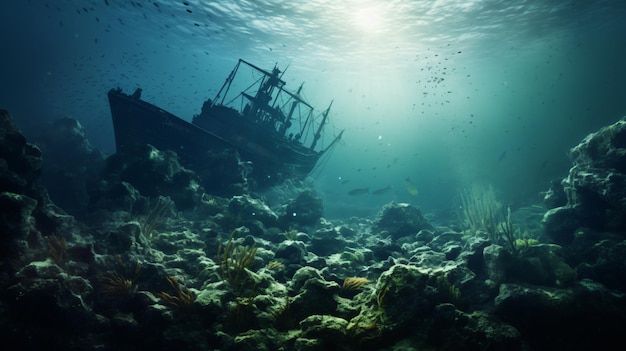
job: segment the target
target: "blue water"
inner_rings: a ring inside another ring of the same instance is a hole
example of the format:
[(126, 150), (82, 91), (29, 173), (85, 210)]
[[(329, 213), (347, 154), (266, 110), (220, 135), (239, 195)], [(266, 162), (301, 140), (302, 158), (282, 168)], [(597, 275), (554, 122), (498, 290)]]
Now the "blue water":
[[(205, 98), (213, 97), (239, 57), (266, 68), (287, 66), (286, 81), (294, 89), (305, 80), (305, 96), (322, 111), (334, 100), (331, 116), (334, 130), (346, 129), (343, 141), (310, 180), (324, 198), (328, 218), (375, 214), (382, 204), (392, 200), (410, 202), (428, 211), (451, 209), (460, 190), (474, 183), (492, 184), (501, 199), (512, 205), (538, 202), (551, 179), (564, 177), (570, 165), (566, 152), (589, 133), (626, 115), (626, 21), (626, 1), (475, 1), (455, 0), (337, 1), (327, 0), (305, 1), (40, 1), (6, 0), (0, 3), (0, 35), (2, 47), (0, 71), (0, 107), (10, 110), (26, 135), (33, 134), (41, 123), (67, 114), (79, 120), (86, 128), (90, 142), (107, 153), (114, 153), (114, 140), (106, 96), (108, 89), (119, 86), (129, 93), (139, 86), (144, 90), (143, 98), (188, 120), (199, 111)], [(390, 190), (380, 195), (347, 196), (353, 188), (381, 189), (389, 186)], [(405, 183), (407, 177), (418, 192), (411, 194)]]

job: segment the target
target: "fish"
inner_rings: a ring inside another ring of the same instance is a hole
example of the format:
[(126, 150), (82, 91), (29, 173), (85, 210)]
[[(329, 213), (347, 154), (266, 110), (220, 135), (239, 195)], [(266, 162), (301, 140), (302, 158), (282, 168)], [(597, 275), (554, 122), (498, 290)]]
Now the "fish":
[(374, 195), (382, 195), (387, 193), (391, 190), (391, 186), (388, 185), (388, 186), (374, 190), (371, 194)]
[(409, 194), (413, 196), (418, 196), (419, 192), (418, 192), (417, 188), (410, 179), (408, 176), (404, 181), (404, 184)]
[(369, 193), (369, 187), (367, 188), (356, 188), (349, 191), (348, 191), (347, 195), (353, 196), (357, 196), (367, 194)]

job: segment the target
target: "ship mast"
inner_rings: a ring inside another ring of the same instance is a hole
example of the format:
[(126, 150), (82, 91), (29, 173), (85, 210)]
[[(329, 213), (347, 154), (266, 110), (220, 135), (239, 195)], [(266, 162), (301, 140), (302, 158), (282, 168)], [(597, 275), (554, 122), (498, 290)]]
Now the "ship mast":
[(314, 136), (314, 139), (310, 147), (310, 151), (314, 149), (321, 135), (321, 131), (323, 130), (324, 125), (326, 121), (334, 100), (333, 100), (323, 114), (323, 117), (321, 122)]
[[(285, 120), (280, 129), (280, 134), (284, 135), (289, 127), (290, 126), (290, 122), (292, 118), (294, 112), (300, 100), (294, 99), (291, 106), (288, 114)], [(296, 96), (300, 96), (303, 86), (304, 83), (302, 83), (296, 92)]]
[(211, 107), (215, 105), (219, 99), (225, 88), (226, 90), (223, 97), (222, 98), (221, 104), (225, 103), (223, 102), (224, 99), (228, 93), (228, 89), (229, 90), (238, 69), (242, 60), (240, 59), (227, 78), (225, 82), (220, 89), (217, 94), (215, 98), (212, 102)]

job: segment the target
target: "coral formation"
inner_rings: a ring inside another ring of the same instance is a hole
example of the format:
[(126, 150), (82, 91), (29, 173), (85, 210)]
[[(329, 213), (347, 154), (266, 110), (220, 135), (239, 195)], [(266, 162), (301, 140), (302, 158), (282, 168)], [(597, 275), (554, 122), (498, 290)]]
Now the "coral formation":
[[(4, 111), (0, 113), (0, 252), (4, 258), (0, 288), (1, 334), (7, 345), (25, 349), (278, 350), (517, 350), (600, 349), (621, 341), (626, 315), (626, 298), (623, 187), (624, 124), (623, 120), (588, 137), (572, 151), (575, 165), (568, 176), (549, 193), (547, 203), (556, 206), (545, 213), (543, 230), (535, 218), (546, 211), (536, 206), (504, 209), (490, 189), (474, 189), (464, 195), (463, 229), (472, 230), (469, 236), (449, 218), (451, 225), (432, 225), (417, 206), (393, 202), (383, 205), (376, 218), (325, 219), (319, 197), (303, 184), (289, 183), (298, 190), (279, 188), (272, 200), (247, 191), (246, 179), (233, 183), (226, 197), (199, 185), (199, 176), (177, 163), (176, 154), (146, 146), (133, 155), (113, 155), (106, 160), (106, 167), (86, 203), (77, 208), (78, 221), (56, 205), (39, 182), (42, 155), (35, 146), (28, 144)], [(224, 168), (237, 167), (231, 157)]]

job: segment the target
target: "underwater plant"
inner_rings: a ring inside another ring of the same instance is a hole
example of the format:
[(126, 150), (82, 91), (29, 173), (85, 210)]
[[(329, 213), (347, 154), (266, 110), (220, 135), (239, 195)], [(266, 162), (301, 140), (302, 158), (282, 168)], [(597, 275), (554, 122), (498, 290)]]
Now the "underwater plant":
[(297, 229), (290, 229), (283, 232), (284, 237), (285, 235), (286, 240), (292, 240), (292, 241), (296, 240), (297, 236), (299, 232)]
[(146, 237), (151, 239), (154, 235), (156, 230), (163, 222), (166, 214), (169, 208), (173, 205), (173, 201), (167, 197), (159, 196), (154, 203), (145, 216), (140, 217), (138, 220), (142, 232)]
[(493, 242), (498, 242), (498, 227), (504, 218), (502, 203), (497, 200), (494, 190), (492, 186), (484, 187), (477, 185), (473, 185), (472, 187), (463, 191), (460, 195), (459, 211), (458, 215), (462, 226), (474, 233), (478, 231), (484, 231), (488, 233)]
[(110, 295), (128, 295), (136, 291), (137, 287), (137, 281), (140, 275), (142, 266), (140, 263), (136, 263), (134, 268), (131, 270), (128, 265), (123, 262), (117, 255), (116, 259), (123, 272), (124, 273), (112, 272), (103, 273), (97, 277), (104, 293)]
[(246, 270), (254, 261), (257, 249), (255, 244), (249, 247), (234, 244), (233, 239), (237, 230), (233, 230), (225, 247), (220, 243), (218, 247), (217, 258), (217, 262), (220, 267), (221, 275), (222, 279), (228, 282), (236, 296), (242, 296), (244, 291), (248, 288), (250, 278)]
[(180, 310), (184, 310), (188, 309), (192, 306), (195, 301), (196, 297), (195, 293), (186, 288), (182, 287), (176, 278), (172, 276), (167, 276), (166, 278), (171, 287), (175, 290), (175, 294), (173, 295), (166, 292), (161, 292), (156, 294), (165, 304), (169, 306)]
[(507, 215), (503, 221), (499, 225), (499, 231), (498, 231), (500, 238), (504, 240), (508, 245), (512, 253), (515, 255), (519, 254), (518, 247), (515, 242), (519, 239), (519, 234), (517, 230), (513, 226), (511, 218), (511, 211), (509, 206), (507, 209)]

